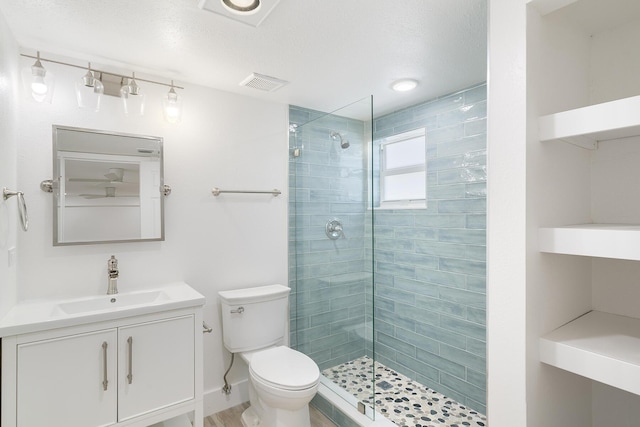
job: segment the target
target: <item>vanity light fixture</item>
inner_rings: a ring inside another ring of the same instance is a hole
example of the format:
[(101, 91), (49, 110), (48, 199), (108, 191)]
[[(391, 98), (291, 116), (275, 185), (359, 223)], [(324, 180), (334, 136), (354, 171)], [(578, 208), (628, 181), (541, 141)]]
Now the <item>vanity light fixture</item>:
[(229, 11), (233, 13), (246, 15), (256, 13), (260, 8), (261, 4), (261, 0), (221, 0), (223, 6)]
[(128, 79), (128, 83), (122, 85), (120, 91), (120, 96), (123, 102), (124, 110), (125, 114), (136, 114), (141, 116), (144, 115), (144, 108), (145, 96), (135, 79), (135, 73), (132, 73), (132, 78)]
[(163, 111), (164, 117), (166, 121), (172, 124), (181, 122), (182, 106), (182, 98), (178, 96), (175, 90), (172, 79), (171, 83), (171, 87), (169, 91), (163, 100)]
[(48, 89), (47, 85), (44, 80), (44, 78), (46, 75), (46, 71), (42, 65), (40, 60), (40, 56), (38, 51), (36, 62), (31, 67), (32, 73), (32, 77), (31, 88), (33, 96), (43, 96), (47, 94)]
[(42, 65), (39, 51), (38, 50), (35, 63), (32, 66), (24, 68), (22, 72), (23, 82), (26, 90), (36, 102), (51, 102), (54, 85), (54, 77), (52, 73), (47, 71)]
[(400, 92), (404, 92), (412, 90), (416, 88), (418, 84), (417, 80), (411, 79), (402, 79), (394, 82), (393, 82), (391, 86), (394, 91)]
[(182, 107), (182, 97), (178, 96), (176, 89), (185, 89), (183, 87), (175, 85), (172, 79), (171, 84), (146, 79), (136, 78), (135, 73), (130, 76), (96, 69), (91, 67), (91, 62), (86, 67), (59, 61), (41, 58), (39, 51), (36, 56), (19, 54), (23, 57), (37, 59), (33, 66), (24, 68), (22, 72), (23, 83), (27, 92), (38, 102), (51, 102), (54, 80), (53, 74), (42, 66), (42, 62), (48, 62), (86, 70), (85, 74), (77, 81), (75, 86), (78, 105), (82, 108), (89, 108), (99, 112), (102, 95), (119, 96), (122, 100), (125, 114), (143, 115), (145, 106), (145, 95), (138, 82), (150, 83), (170, 87), (169, 92), (163, 100), (163, 108), (166, 120), (171, 123), (178, 123), (181, 117)]
[(75, 82), (77, 103), (80, 108), (92, 109), (97, 112), (100, 108), (101, 99), (104, 92), (104, 85), (99, 79), (95, 78), (94, 72), (91, 68), (91, 63), (88, 63), (87, 73)]

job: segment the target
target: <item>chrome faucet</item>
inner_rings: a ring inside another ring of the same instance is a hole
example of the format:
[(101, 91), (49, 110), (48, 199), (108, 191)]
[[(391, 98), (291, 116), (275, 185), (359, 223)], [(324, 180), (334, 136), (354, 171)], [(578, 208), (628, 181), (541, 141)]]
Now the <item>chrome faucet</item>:
[(119, 273), (118, 268), (118, 262), (116, 258), (112, 255), (108, 261), (108, 286), (107, 295), (117, 294), (118, 292), (117, 285), (117, 281)]

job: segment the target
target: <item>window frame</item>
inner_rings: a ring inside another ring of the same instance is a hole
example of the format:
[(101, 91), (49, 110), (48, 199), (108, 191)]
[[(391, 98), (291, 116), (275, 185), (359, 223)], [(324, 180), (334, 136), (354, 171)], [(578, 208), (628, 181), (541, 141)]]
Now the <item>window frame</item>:
[[(427, 207), (427, 162), (426, 158), (427, 154), (426, 127), (413, 130), (390, 136), (381, 140), (379, 147), (379, 209), (422, 209)], [(420, 198), (392, 199), (388, 200), (384, 199), (385, 191), (385, 178), (393, 176), (401, 176), (418, 172), (424, 172), (424, 197)], [(416, 139), (421, 137), (423, 138), (424, 148), (424, 161), (418, 164), (390, 169), (386, 167), (387, 157), (385, 152), (385, 148), (393, 144), (401, 143), (410, 140)]]

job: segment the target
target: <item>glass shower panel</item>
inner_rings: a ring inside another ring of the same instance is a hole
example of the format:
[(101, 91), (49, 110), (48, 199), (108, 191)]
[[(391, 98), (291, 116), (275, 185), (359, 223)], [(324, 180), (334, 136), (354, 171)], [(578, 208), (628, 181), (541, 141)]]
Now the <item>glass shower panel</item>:
[(291, 346), (311, 357), (319, 365), (322, 375), (321, 383), (354, 406), (371, 414), (374, 406), (373, 333), (373, 319), (372, 216), (369, 178), (372, 170), (369, 155), (372, 131), (372, 99), (366, 98), (331, 113), (325, 113), (298, 107), (290, 107), (290, 248), (290, 285), (292, 289), (291, 326)]

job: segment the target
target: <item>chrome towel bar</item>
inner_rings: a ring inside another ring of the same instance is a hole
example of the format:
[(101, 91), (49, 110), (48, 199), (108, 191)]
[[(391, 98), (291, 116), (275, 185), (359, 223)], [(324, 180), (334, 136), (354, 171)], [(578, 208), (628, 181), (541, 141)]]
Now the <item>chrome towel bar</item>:
[(214, 187), (211, 192), (216, 197), (223, 193), (227, 193), (250, 194), (270, 194), (276, 197), (282, 193), (279, 189), (275, 189), (268, 191), (255, 191), (233, 190), (222, 190), (216, 187)]
[[(40, 188), (43, 192), (52, 193), (53, 193), (54, 185), (54, 181), (52, 180), (43, 180), (40, 184)], [(170, 186), (166, 184), (165, 184), (160, 187), (160, 191), (162, 195), (167, 196), (171, 194), (172, 190)]]
[(5, 187), (3, 189), (3, 200), (7, 200), (11, 197), (16, 196), (18, 203), (18, 210), (21, 224), (22, 228), (25, 232), (28, 230), (28, 219), (27, 208), (26, 203), (24, 197), (24, 193), (20, 191), (12, 191)]

